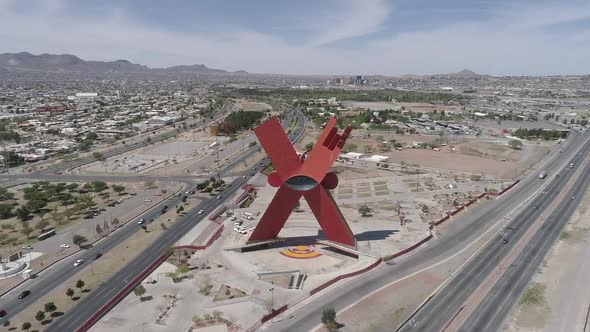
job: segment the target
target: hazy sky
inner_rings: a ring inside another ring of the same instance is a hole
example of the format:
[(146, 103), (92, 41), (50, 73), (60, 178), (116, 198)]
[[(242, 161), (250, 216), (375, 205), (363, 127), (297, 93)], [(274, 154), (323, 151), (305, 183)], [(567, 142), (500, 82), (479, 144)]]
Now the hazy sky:
[(88, 60), (108, 60), (125, 59), (152, 67), (201, 63), (214, 68), (264, 73), (309, 74), (424, 74), (454, 72), (466, 68), (482, 73), (501, 75), (590, 74), (590, 1), (555, 0), (551, 1), (487, 0), (300, 0), (293, 1), (269, 0), (95, 0), (0, 0), (0, 52), (71, 53)]

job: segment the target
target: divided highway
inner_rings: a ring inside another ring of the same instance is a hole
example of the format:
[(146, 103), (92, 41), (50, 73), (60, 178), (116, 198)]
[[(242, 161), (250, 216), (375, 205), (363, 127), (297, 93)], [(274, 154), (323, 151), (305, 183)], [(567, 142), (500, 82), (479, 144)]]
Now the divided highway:
[(567, 162), (576, 155), (582, 147), (586, 148), (588, 135), (573, 130), (567, 140), (556, 148), (552, 156), (542, 163), (537, 172), (532, 172), (521, 180), (519, 184), (498, 198), (467, 210), (446, 225), (447, 231), (435, 241), (416, 252), (383, 265), (359, 277), (346, 282), (345, 286), (322, 292), (320, 296), (281, 320), (277, 321), (266, 330), (271, 331), (309, 331), (318, 327), (321, 323), (321, 313), (325, 307), (334, 307), (338, 313), (353, 304), (368, 294), (415, 272), (428, 267), (452, 255), (469, 244), (478, 237), (497, 221), (503, 218), (525, 200), (535, 194), (546, 181), (538, 179), (538, 172), (545, 170), (552, 176), (565, 167)]
[[(259, 170), (259, 166), (255, 164), (252, 169), (243, 172), (245, 178), (239, 177), (223, 192), (223, 199), (219, 200), (214, 198), (207, 200), (195, 207), (184, 217), (179, 221), (173, 224), (161, 237), (114, 276), (91, 294), (73, 309), (60, 318), (55, 320), (48, 329), (55, 331), (69, 331), (83, 323), (119, 290), (123, 289), (125, 282), (129, 281), (161, 255), (165, 251), (216, 208), (221, 205), (245, 183), (249, 180), (251, 173)], [(0, 298), (0, 309), (5, 309), (8, 313), (0, 321), (10, 319), (28, 307), (75, 274), (79, 271), (73, 268), (73, 262), (79, 258), (90, 263), (99, 252), (104, 254), (124, 241), (140, 229), (135, 222), (130, 222), (109, 235), (90, 248), (68, 258), (42, 272), (34, 279), (29, 280)], [(303, 132), (305, 121), (303, 114), (298, 112), (287, 112), (283, 121), (283, 127), (287, 127), (296, 117), (297, 125), (289, 136), (292, 141), (298, 139)], [(18, 174), (1, 176), (6, 177), (68, 181), (87, 177), (74, 175), (35, 174)], [(136, 219), (155, 219), (160, 216), (160, 210), (164, 205), (173, 206), (181, 202), (182, 197), (173, 196), (163, 201)], [(228, 164), (219, 172), (221, 176), (257, 152), (260, 147), (254, 147), (245, 151), (242, 156)], [(191, 190), (199, 178), (182, 176), (178, 177), (185, 185), (184, 190)], [(17, 299), (17, 294), (23, 290), (30, 290), (32, 294), (23, 299)], [(126, 178), (113, 176), (107, 178), (113, 181), (119, 181)], [(164, 181), (177, 179), (174, 177), (160, 177)], [(206, 210), (203, 215), (197, 214), (200, 209)], [(268, 162), (265, 157), (261, 163)], [(85, 308), (91, 308), (90, 312)], [(82, 313), (76, 312), (82, 309)], [(72, 321), (73, 316), (76, 320)]]
[[(399, 331), (444, 331), (454, 319), (460, 319), (461, 310), (469, 310), (465, 303), (491, 273), (495, 273), (501, 262), (513, 249), (521, 238), (545, 211), (548, 206), (558, 198), (565, 186), (575, 174), (575, 169), (563, 168), (557, 176), (554, 172), (548, 186), (505, 226), (502, 232), (504, 236), (493, 239), (473, 258), (428, 302), (411, 318), (410, 322), (402, 327)], [(477, 312), (461, 331), (496, 331), (512, 305), (516, 301), (540, 262), (574, 209), (588, 184), (588, 177), (576, 177), (573, 190), (565, 196), (559, 207), (545, 222), (512, 265), (499, 267), (504, 271), (502, 280), (478, 308)], [(582, 150), (570, 161), (578, 166), (590, 151), (590, 144), (585, 144)], [(587, 175), (590, 167), (586, 167), (583, 173)], [(521, 288), (516, 287), (517, 281)]]
[[(152, 244), (112, 277), (96, 289), (73, 308), (65, 313), (65, 315), (55, 320), (46, 331), (74, 331), (83, 324), (110, 300), (114, 295), (125, 287), (127, 283), (144, 270), (174, 244), (207, 216), (211, 212), (220, 206), (249, 180), (249, 176), (239, 177), (231, 183), (229, 187), (224, 191), (222, 200), (212, 199), (203, 202), (198, 206), (194, 208), (184, 217), (173, 225)], [(292, 141), (298, 139), (303, 132), (305, 120), (301, 112), (297, 112), (293, 115), (298, 119), (296, 129), (289, 135)], [(288, 126), (294, 118), (291, 112), (287, 113), (283, 122), (283, 127)], [(234, 161), (234, 165), (243, 159), (257, 152), (257, 148), (255, 148), (239, 160)], [(206, 210), (206, 214), (197, 214), (200, 209)], [(258, 167), (254, 167), (254, 171), (258, 171)], [(262, 163), (267, 162), (265, 157)]]

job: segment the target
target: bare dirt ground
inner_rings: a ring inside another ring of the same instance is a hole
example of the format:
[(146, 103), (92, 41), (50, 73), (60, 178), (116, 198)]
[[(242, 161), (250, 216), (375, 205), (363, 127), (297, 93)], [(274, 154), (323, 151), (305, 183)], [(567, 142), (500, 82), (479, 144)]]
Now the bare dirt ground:
[(590, 271), (590, 265), (588, 261), (590, 250), (590, 192), (587, 192), (580, 206), (571, 219), (535, 276), (525, 294), (504, 327), (504, 331), (517, 331), (521, 332), (538, 331), (583, 331), (590, 302), (590, 290), (587, 285), (588, 275)]
[(239, 100), (237, 101), (237, 105), (241, 110), (248, 111), (260, 111), (264, 112), (273, 110), (272, 106), (268, 104), (260, 102), (256, 102), (245, 100)]
[[(477, 174), (507, 179), (514, 178), (538, 162), (548, 154), (553, 146), (546, 144), (527, 144), (524, 150), (513, 150), (502, 143), (487, 142), (477, 139), (468, 139), (462, 138), (459, 142), (440, 147), (440, 151), (428, 149), (415, 149), (407, 148), (385, 152), (379, 151), (377, 140), (374, 136), (370, 138), (363, 138), (358, 136), (349, 141), (357, 145), (359, 152), (364, 153), (367, 145), (371, 147), (371, 152), (365, 153), (368, 155), (377, 154), (390, 157), (389, 162), (397, 164), (419, 165), (425, 167)], [(391, 136), (408, 144), (415, 142), (430, 142), (438, 137), (429, 136)], [(382, 136), (386, 140), (391, 138)]]

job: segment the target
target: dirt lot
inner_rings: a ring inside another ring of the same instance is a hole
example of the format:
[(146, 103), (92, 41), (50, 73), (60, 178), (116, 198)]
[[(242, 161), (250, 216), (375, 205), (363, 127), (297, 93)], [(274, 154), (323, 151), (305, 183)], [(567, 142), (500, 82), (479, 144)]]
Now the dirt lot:
[(272, 111), (272, 106), (268, 104), (260, 102), (256, 102), (244, 100), (239, 100), (237, 101), (237, 105), (241, 110), (248, 111), (260, 111), (264, 112), (268, 111)]

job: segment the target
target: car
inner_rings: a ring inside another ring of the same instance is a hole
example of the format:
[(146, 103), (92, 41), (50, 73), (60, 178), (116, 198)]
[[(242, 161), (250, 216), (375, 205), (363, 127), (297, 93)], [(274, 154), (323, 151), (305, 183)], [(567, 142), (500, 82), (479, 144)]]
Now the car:
[(202, 209), (198, 211), (198, 214), (203, 214), (204, 212), (204, 210)]
[(191, 196), (193, 194), (195, 194), (195, 190), (191, 190), (190, 192)]
[(572, 196), (571, 199), (574, 200), (576, 199), (576, 196)]
[(229, 218), (231, 221), (234, 221), (238, 219), (234, 216), (233, 216)]
[(30, 290), (25, 290), (23, 291), (19, 294), (18, 299), (22, 299), (26, 297), (31, 294)]
[(143, 225), (141, 224), (145, 223), (145, 219), (143, 218), (142, 218), (140, 219), (139, 219), (137, 223), (140, 225)]
[(76, 260), (74, 263), (74, 267), (76, 267), (82, 265), (84, 262), (84, 260), (80, 259)]
[(185, 195), (190, 195), (191, 193), (191, 191), (187, 191), (186, 190)]
[(534, 208), (535, 210), (539, 208), (538, 207), (537, 205), (534, 205)]
[(162, 196), (162, 193), (158, 192), (157, 192), (153, 195), (158, 196)]
[(175, 195), (175, 196), (179, 197), (183, 194), (181, 192), (177, 192)]
[(131, 196), (135, 196), (138, 194), (135, 192), (130, 193)]
[(239, 233), (242, 234), (247, 234), (247, 231), (245, 230), (240, 230)]
[(152, 202), (152, 200), (150, 199), (146, 199), (143, 201), (147, 203), (148, 202)]
[(221, 197), (223, 196), (219, 195), (215, 198), (219, 200), (223, 198)]
[(101, 253), (97, 253), (94, 258), (95, 260), (103, 256), (102, 255)]
[(6, 316), (7, 312), (3, 309), (0, 309), (0, 317), (2, 317)]
[(34, 248), (32, 246), (28, 245), (27, 246), (23, 246), (22, 249), (27, 250), (31, 250)]
[(243, 223), (243, 221), (238, 221), (233, 224), (236, 226), (241, 226)]
[(61, 243), (60, 248), (70, 248), (70, 245), (66, 244), (62, 244)]

